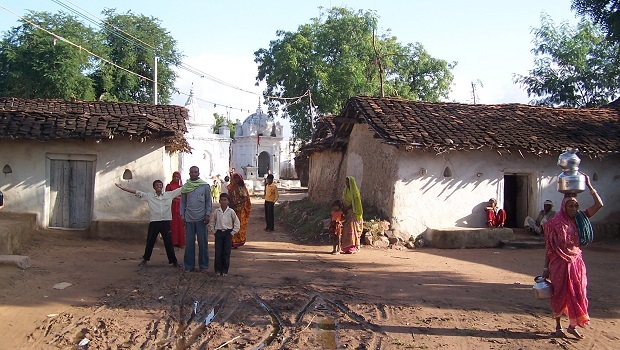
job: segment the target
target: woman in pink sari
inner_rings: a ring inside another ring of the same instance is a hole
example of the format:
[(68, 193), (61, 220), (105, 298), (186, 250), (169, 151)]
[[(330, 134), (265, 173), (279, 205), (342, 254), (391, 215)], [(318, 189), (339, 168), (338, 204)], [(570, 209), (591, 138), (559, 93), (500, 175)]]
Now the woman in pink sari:
[[(185, 246), (185, 234), (184, 227), (180, 213), (180, 196), (172, 200), (171, 206), (172, 216), (172, 220), (170, 224), (172, 244), (177, 247), (181, 247), (181, 248)], [(182, 187), (181, 175), (178, 171), (173, 173), (172, 180), (169, 184), (166, 185), (165, 191), (171, 191), (176, 189)]]
[(546, 247), (546, 255), (543, 277), (549, 277), (553, 286), (553, 294), (550, 299), (551, 308), (556, 321), (556, 335), (564, 336), (560, 321), (562, 314), (567, 315), (569, 319), (569, 326), (566, 331), (581, 340), (583, 336), (576, 330), (577, 325), (581, 327), (589, 323), (587, 292), (587, 286), (586, 267), (583, 260), (580, 246), (587, 244), (592, 240), (593, 236), (589, 218), (593, 216), (604, 204), (591, 184), (588, 176), (584, 174), (586, 178), (586, 182), (595, 203), (584, 211), (579, 211), (579, 206), (576, 196), (566, 195), (563, 200), (560, 212), (552, 219), (548, 221), (543, 225)]

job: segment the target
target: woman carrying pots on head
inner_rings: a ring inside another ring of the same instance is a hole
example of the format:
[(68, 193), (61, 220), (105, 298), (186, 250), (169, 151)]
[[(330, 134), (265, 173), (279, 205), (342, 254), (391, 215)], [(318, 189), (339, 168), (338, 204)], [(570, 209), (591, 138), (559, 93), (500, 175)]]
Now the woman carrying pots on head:
[(240, 229), (232, 238), (232, 248), (235, 249), (245, 244), (246, 240), (246, 234), (251, 208), (251, 203), (249, 193), (242, 177), (239, 173), (232, 173), (231, 183), (228, 186), (229, 205), (234, 210), (238, 217), (240, 222)]
[(355, 253), (360, 250), (360, 241), (363, 228), (363, 211), (360, 191), (353, 176), (348, 176), (346, 179), (346, 185), (343, 194), (343, 199), (345, 218), (343, 225), (341, 240), (341, 247), (343, 252), (348, 254)]
[(601, 198), (591, 184), (590, 179), (587, 175), (583, 174), (593, 199), (595, 203), (584, 211), (579, 211), (579, 204), (575, 194), (567, 194), (564, 198), (559, 213), (543, 225), (546, 249), (545, 265), (543, 271), (543, 277), (549, 277), (553, 286), (553, 294), (550, 299), (551, 308), (556, 321), (556, 333), (559, 337), (564, 335), (560, 321), (562, 314), (567, 315), (569, 319), (569, 326), (566, 331), (581, 340), (583, 336), (577, 331), (576, 326), (583, 326), (589, 323), (588, 304), (586, 289), (587, 284), (586, 269), (582, 256), (581, 246), (590, 243), (593, 238), (592, 227), (589, 218), (596, 214), (603, 205)]

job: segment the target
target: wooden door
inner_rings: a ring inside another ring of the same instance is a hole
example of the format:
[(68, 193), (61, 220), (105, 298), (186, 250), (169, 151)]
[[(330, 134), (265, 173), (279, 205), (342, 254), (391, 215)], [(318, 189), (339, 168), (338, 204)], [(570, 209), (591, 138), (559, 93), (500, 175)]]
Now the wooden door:
[(80, 229), (84, 229), (89, 227), (91, 222), (93, 194), (94, 190), (94, 178), (93, 173), (94, 165), (94, 161), (74, 160), (50, 159), (50, 188), (49, 227)]

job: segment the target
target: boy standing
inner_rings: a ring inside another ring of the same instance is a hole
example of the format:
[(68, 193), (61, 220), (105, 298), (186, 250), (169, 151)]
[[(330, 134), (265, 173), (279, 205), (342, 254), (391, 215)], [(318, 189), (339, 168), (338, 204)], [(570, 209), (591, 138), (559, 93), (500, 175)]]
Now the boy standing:
[(163, 192), (163, 182), (160, 180), (155, 180), (153, 183), (154, 192), (147, 193), (124, 187), (117, 183), (115, 185), (122, 190), (133, 194), (137, 197), (148, 202), (150, 213), (150, 220), (148, 230), (147, 241), (144, 254), (139, 266), (144, 267), (150, 259), (158, 235), (161, 234), (163, 239), (168, 260), (174, 267), (180, 267), (177, 261), (172, 242), (170, 228), (170, 222), (172, 219), (171, 206), (173, 199), (177, 197), (181, 192), (181, 188), (167, 192)]
[(274, 231), (274, 209), (275, 203), (279, 197), (277, 186), (273, 182), (274, 177), (272, 173), (267, 176), (267, 185), (265, 189), (265, 202), (264, 204), (265, 208), (265, 212), (266, 226), (265, 230), (270, 231)]
[(215, 235), (215, 258), (214, 265), (215, 275), (220, 274), (220, 276), (226, 276), (228, 272), (230, 264), (230, 257), (232, 245), (232, 236), (240, 230), (240, 222), (234, 210), (228, 206), (229, 202), (228, 195), (227, 193), (221, 193), (219, 198), (220, 208), (215, 209), (213, 213), (213, 217), (210, 224), (211, 231), (213, 231)]

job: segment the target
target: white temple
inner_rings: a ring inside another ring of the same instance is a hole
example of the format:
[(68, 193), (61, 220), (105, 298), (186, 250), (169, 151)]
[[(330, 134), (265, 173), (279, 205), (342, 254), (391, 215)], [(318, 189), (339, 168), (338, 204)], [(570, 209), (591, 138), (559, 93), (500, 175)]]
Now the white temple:
[(213, 129), (216, 122), (214, 116), (198, 105), (193, 96), (193, 91), (191, 91), (185, 106), (189, 111), (189, 119), (187, 123), (188, 132), (185, 136), (192, 149), (192, 154), (184, 153), (180, 154), (179, 159), (179, 170), (184, 180), (189, 177), (189, 168), (194, 165), (199, 167), (200, 171), (200, 177), (206, 181), (218, 175), (223, 179), (229, 170), (230, 150), (230, 145), (232, 141), (228, 126), (225, 122), (220, 128), (216, 134)]
[(288, 179), (297, 178), (294, 169), (294, 150), (292, 141), (283, 138), (283, 127), (279, 122), (275, 122), (273, 117), (263, 112), (259, 104), (256, 112), (247, 117), (243, 123), (239, 122), (235, 128), (234, 140), (232, 146), (232, 167), (249, 180), (262, 179), (269, 169), (276, 180), (284, 178)]

